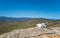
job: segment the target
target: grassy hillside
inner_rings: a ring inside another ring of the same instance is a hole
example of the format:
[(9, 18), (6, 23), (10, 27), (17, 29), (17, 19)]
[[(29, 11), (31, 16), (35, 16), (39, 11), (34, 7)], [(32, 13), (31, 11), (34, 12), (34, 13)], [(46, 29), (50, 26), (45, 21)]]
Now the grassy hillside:
[(19, 29), (23, 29), (33, 27), (35, 26), (29, 26), (25, 25), (27, 26), (23, 25), (25, 26), (21, 25), (10, 25), (6, 26), (0, 26), (0, 34), (1, 34), (14, 30)]
[[(21, 22), (17, 21), (19, 22), (0, 22), (0, 34), (2, 34), (16, 29), (23, 29), (33, 27), (35, 27), (37, 23), (48, 22), (48, 25), (51, 26), (57, 26), (57, 25), (60, 26), (60, 23), (59, 25), (57, 21), (54, 21), (46, 19), (40, 19), (34, 18), (34, 19), (22, 21)], [(60, 22), (60, 21), (59, 20), (59, 22)], [(56, 23), (57, 23), (58, 24), (56, 24)]]
[(57, 20), (53, 22), (50, 26), (55, 27), (60, 27), (60, 20)]

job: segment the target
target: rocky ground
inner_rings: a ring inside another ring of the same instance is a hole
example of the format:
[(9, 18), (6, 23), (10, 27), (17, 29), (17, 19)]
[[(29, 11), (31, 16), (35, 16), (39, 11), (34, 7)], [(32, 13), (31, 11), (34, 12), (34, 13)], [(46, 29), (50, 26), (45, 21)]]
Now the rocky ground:
[(14, 30), (11, 32), (0, 35), (0, 38), (60, 38), (60, 27), (54, 27), (44, 28), (32, 27), (34, 28), (22, 29)]

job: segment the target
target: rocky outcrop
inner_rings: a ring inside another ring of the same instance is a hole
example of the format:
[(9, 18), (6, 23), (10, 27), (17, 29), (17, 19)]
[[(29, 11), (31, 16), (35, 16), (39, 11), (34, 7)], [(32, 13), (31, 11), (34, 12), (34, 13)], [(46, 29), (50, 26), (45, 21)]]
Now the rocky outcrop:
[(34, 28), (22, 29), (14, 30), (11, 32), (0, 35), (0, 38), (56, 38), (54, 37), (59, 38), (60, 38), (60, 27), (56, 27), (52, 28), (54, 27), (46, 28), (42, 28), (34, 27)]

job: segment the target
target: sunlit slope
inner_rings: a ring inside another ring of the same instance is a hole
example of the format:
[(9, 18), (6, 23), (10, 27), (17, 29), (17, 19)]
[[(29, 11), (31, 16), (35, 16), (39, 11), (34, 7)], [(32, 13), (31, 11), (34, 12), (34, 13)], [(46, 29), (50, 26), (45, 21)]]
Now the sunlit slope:
[[(7, 33), (5, 32), (9, 32), (16, 29), (25, 29), (26, 28), (35, 27), (37, 23), (48, 22), (48, 26), (57, 27), (55, 26), (60, 26), (60, 22), (59, 24), (60, 20), (59, 22), (48, 19), (42, 18), (30, 18), (29, 20), (19, 21), (10, 21), (12, 22), (6, 21), (0, 21), (0, 34)], [(25, 19), (26, 19), (26, 18), (25, 17)]]

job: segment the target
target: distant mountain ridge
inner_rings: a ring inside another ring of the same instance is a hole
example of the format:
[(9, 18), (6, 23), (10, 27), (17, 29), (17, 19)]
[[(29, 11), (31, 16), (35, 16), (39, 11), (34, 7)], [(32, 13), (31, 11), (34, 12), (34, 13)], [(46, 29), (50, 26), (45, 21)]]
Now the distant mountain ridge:
[(16, 21), (20, 21), (29, 20), (33, 18), (19, 18), (7, 17), (0, 17), (0, 22), (4, 21), (2, 22), (10, 21), (11, 22)]
[[(8, 17), (4, 17), (0, 16), (0, 22), (5, 22), (9, 21), (10, 22), (17, 21), (15, 22), (22, 21), (34, 19), (45, 19), (47, 18), (24, 18), (26, 17), (18, 18)], [(53, 21), (58, 19), (47, 19), (48, 20), (52, 20)]]

